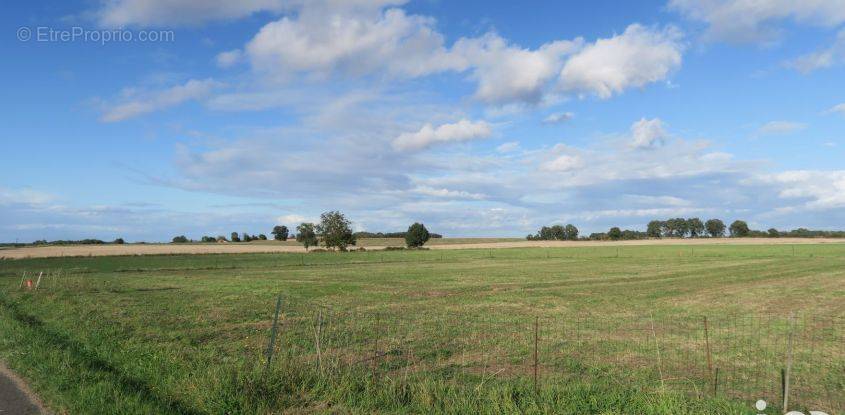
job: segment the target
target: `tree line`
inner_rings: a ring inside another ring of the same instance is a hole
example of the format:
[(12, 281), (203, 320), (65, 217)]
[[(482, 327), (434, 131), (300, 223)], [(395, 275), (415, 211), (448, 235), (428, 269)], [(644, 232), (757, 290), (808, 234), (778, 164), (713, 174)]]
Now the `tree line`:
[[(274, 240), (283, 241), (293, 238), (307, 249), (321, 245), (328, 249), (346, 251), (351, 246), (355, 246), (358, 238), (383, 237), (399, 237), (404, 238), (408, 248), (420, 248), (431, 238), (442, 238), (442, 235), (430, 233), (422, 223), (413, 223), (406, 232), (384, 233), (352, 232), (351, 222), (340, 211), (330, 211), (322, 213), (319, 223), (304, 222), (296, 227), (296, 234), (291, 234), (290, 230), (284, 225), (275, 225), (271, 233)], [(222, 236), (203, 236), (199, 242), (250, 242), (254, 240), (268, 240), (264, 233), (257, 236), (245, 233), (232, 232), (229, 238)], [(183, 235), (172, 238), (172, 243), (183, 243), (194, 242)]]
[(670, 238), (697, 238), (702, 237), (719, 238), (728, 236), (733, 237), (803, 237), (807, 238), (818, 237), (845, 238), (845, 231), (833, 231), (811, 230), (804, 228), (800, 228), (788, 231), (780, 231), (774, 228), (763, 231), (750, 229), (746, 221), (742, 220), (735, 220), (728, 227), (721, 219), (710, 219), (703, 221), (699, 218), (672, 218), (664, 220), (653, 220), (648, 223), (645, 231), (632, 230), (613, 227), (606, 232), (600, 232), (592, 233), (588, 236), (579, 236), (578, 228), (571, 224), (563, 225), (544, 226), (535, 234), (528, 235), (526, 239), (533, 240), (628, 240)]

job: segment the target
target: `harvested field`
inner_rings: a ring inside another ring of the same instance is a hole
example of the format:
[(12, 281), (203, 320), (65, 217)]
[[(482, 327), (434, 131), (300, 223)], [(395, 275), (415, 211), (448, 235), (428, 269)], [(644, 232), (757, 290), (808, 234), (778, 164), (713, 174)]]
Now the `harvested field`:
[[(160, 255), (191, 254), (289, 253), (305, 253), (305, 249), (294, 241), (277, 242), (273, 240), (247, 243), (196, 243), (174, 244), (68, 245), (11, 248), (0, 251), (0, 258), (12, 259), (93, 256)], [(536, 247), (549, 248), (581, 247), (667, 245), (695, 246), (702, 245), (756, 245), (760, 244), (777, 245), (831, 244), (845, 244), (845, 240), (830, 238), (774, 238), (770, 239), (752, 238), (718, 238), (637, 240), (629, 241), (531, 241), (513, 238), (443, 238), (430, 240), (426, 247), (430, 249), (491, 249)], [(357, 245), (368, 250), (382, 250), (388, 247), (404, 246), (404, 240), (396, 238), (376, 238), (374, 239), (361, 239)]]

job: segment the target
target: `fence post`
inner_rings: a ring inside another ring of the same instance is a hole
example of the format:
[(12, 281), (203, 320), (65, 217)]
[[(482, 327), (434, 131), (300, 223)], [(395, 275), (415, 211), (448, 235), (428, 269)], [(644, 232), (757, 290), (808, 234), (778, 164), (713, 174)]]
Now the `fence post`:
[(376, 315), (375, 328), (373, 347), (372, 370), (372, 377), (374, 381), (377, 379), (378, 369), (377, 371), (378, 359), (378, 346), (380, 331), (380, 315)]
[(318, 367), (321, 374), (323, 371), (322, 357), (321, 346), (322, 328), (323, 322), (323, 311), (321, 308), (318, 312), (318, 318), (316, 327), (314, 328), (315, 340), (315, 347), (317, 355), (318, 363)]
[(714, 397), (717, 396), (718, 392), (719, 371), (719, 369), (717, 366), (715, 369), (715, 373), (713, 385), (713, 389)]
[(22, 277), (19, 285), (19, 289), (21, 289), (26, 278), (27, 273), (25, 270), (22, 275)]
[(538, 385), (538, 352), (539, 330), (539, 316), (535, 316), (534, 329), (534, 354), (533, 379), (535, 392), (539, 392)]
[(790, 382), (791, 369), (793, 357), (793, 339), (795, 320), (795, 315), (793, 311), (790, 316), (789, 323), (789, 328), (787, 348), (787, 357), (786, 366), (783, 383), (783, 408), (784, 412), (788, 412), (788, 406)]
[[(713, 376), (712, 359), (710, 346), (709, 339), (709, 331), (708, 320), (706, 316), (704, 316), (703, 321), (704, 325), (705, 339), (706, 353), (708, 373), (708, 377), (712, 383), (713, 380)], [(714, 395), (715, 397), (715, 390)]]
[(278, 320), (282, 303), (282, 296), (278, 294), (276, 305), (273, 322), (271, 329), (271, 334), (267, 349), (267, 359), (265, 367), (265, 372), (270, 366), (274, 351), (274, 347), (277, 333), (277, 328)]
[(35, 290), (37, 290), (40, 284), (42, 278), (43, 272), (44, 271), (40, 272), (38, 277), (37, 282), (35, 286)]
[(658, 365), (658, 372), (660, 377), (661, 391), (665, 390), (664, 379), (662, 369), (662, 361), (660, 352), (659, 343), (656, 334), (654, 322), (653, 312), (651, 315), (651, 329), (655, 344), (656, 349), (656, 353)]

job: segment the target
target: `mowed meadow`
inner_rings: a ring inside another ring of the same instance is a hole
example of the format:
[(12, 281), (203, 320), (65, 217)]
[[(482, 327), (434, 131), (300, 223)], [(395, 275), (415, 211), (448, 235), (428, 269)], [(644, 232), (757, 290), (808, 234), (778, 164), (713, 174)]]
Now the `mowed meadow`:
[[(845, 244), (810, 245), (592, 246), (588, 247), (395, 251), (52, 258), (0, 260), (0, 358), (31, 383), (34, 390), (58, 413), (518, 413), (713, 413), (757, 413), (751, 404), (759, 398), (771, 403), (765, 413), (779, 413), (785, 374), (790, 378), (790, 409), (845, 411)], [(37, 292), (19, 289), (23, 273), (45, 273)], [(277, 300), (282, 299), (271, 363), (266, 364)]]

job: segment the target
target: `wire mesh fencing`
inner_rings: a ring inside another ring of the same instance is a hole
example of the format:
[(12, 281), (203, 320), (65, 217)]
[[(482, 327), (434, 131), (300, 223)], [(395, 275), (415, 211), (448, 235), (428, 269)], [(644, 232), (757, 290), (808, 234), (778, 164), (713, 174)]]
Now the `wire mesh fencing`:
[(401, 381), (420, 376), (481, 387), (492, 382), (525, 382), (539, 388), (556, 383), (597, 381), (648, 388), (678, 391), (697, 397), (715, 396), (751, 402), (761, 399), (794, 408), (809, 408), (835, 413), (845, 412), (845, 343), (842, 317), (785, 316), (771, 315), (730, 316), (579, 315), (525, 316), (481, 310), (466, 313), (430, 312), (409, 313), (366, 310), (337, 310), (327, 307), (298, 307), (283, 310), (276, 349), (283, 360), (308, 366), (329, 378), (352, 372), (375, 379)]

